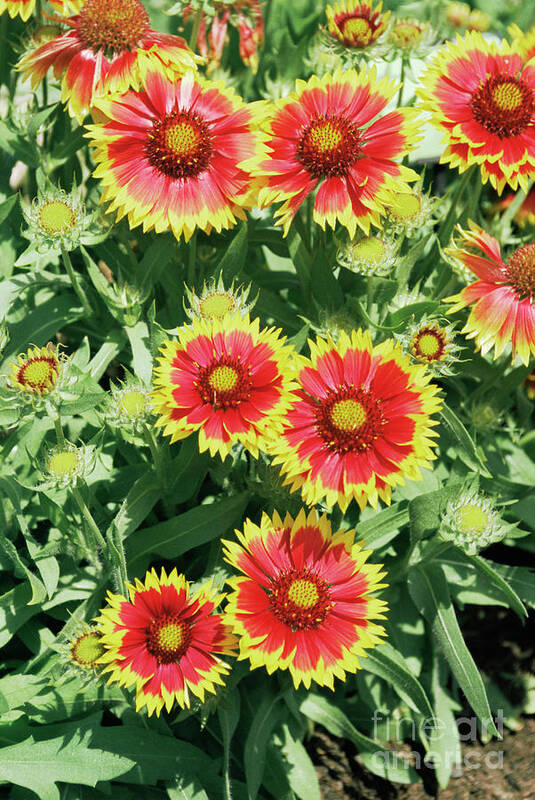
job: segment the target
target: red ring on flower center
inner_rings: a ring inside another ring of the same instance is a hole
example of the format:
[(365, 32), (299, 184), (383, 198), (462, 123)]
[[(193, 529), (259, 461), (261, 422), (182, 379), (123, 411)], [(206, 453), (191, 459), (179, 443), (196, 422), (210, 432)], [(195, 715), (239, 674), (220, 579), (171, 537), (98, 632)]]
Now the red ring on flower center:
[(102, 49), (111, 55), (134, 49), (138, 45), (149, 28), (149, 17), (143, 5), (137, 0), (88, 0), (79, 13), (77, 27), (79, 36), (85, 46), (95, 52)]
[(507, 262), (506, 267), (507, 280), (520, 298), (529, 297), (535, 297), (535, 244), (527, 244), (517, 249), (510, 257)]
[(273, 581), (269, 590), (270, 608), (280, 621), (295, 630), (307, 630), (316, 628), (325, 620), (332, 605), (331, 596), (328, 583), (308, 568), (298, 570), (294, 569), (279, 574)]
[(503, 138), (517, 135), (526, 129), (530, 123), (535, 109), (534, 94), (532, 88), (518, 78), (511, 77), (507, 78), (495, 76), (487, 79), (474, 93), (470, 102), (474, 118), (491, 133)]
[(43, 392), (52, 389), (55, 385), (57, 380), (59, 363), (53, 356), (48, 357), (40, 356), (41, 357), (32, 358), (23, 364), (18, 371), (16, 380), (20, 385), (33, 391)]
[(379, 435), (381, 427), (386, 421), (383, 416), (380, 401), (373, 398), (372, 392), (346, 385), (339, 387), (336, 391), (331, 390), (326, 398), (319, 401), (316, 411), (316, 429), (330, 451), (342, 454), (349, 452), (362, 452), (368, 448)]
[(335, 20), (337, 25), (343, 36), (343, 43), (352, 47), (363, 48), (369, 45), (374, 37), (374, 27), (371, 26), (370, 20), (360, 15), (348, 15)]
[(250, 376), (251, 368), (243, 365), (239, 359), (226, 355), (213, 360), (209, 366), (199, 368), (198, 378), (195, 384), (204, 403), (210, 403), (214, 409), (221, 408), (235, 408), (242, 402), (248, 400), (251, 394), (252, 382)]
[(447, 341), (446, 335), (442, 330), (429, 326), (423, 326), (416, 334), (411, 341), (410, 348), (411, 353), (417, 358), (423, 359), (429, 363), (439, 361), (443, 358), (445, 352)]
[(172, 178), (188, 178), (197, 176), (209, 166), (213, 150), (212, 141), (208, 125), (202, 118), (192, 111), (180, 111), (176, 110), (154, 121), (152, 130), (148, 135), (148, 139), (145, 146), (146, 155), (151, 165), (159, 171)]
[(159, 664), (166, 664), (177, 661), (182, 657), (188, 648), (192, 637), (191, 626), (177, 614), (173, 615), (166, 614), (152, 621), (146, 632), (146, 646), (149, 653), (155, 657)]
[(317, 115), (304, 130), (297, 146), (296, 157), (308, 171), (315, 178), (347, 175), (349, 168), (357, 159), (360, 153), (360, 131), (353, 123), (339, 115)]

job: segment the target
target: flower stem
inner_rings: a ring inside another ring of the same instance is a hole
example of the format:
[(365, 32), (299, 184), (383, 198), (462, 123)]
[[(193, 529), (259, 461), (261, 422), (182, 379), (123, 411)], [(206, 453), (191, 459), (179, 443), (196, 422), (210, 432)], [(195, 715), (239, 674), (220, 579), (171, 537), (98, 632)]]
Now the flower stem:
[(73, 487), (72, 492), (75, 500), (95, 542), (105, 554), (107, 550), (107, 545), (105, 540), (101, 533), (99, 528), (84, 500), (78, 487)]
[(150, 449), (160, 486), (165, 493), (167, 486), (166, 473), (164, 466), (161, 449), (157, 441), (152, 428), (148, 424), (144, 424), (144, 437)]
[(194, 284), (197, 248), (197, 231), (196, 229), (189, 243), (189, 254), (188, 263), (187, 280), (189, 288), (192, 289)]
[(479, 167), (473, 164), (464, 174), (460, 179), (451, 201), (451, 205), (447, 215), (440, 227), (438, 234), (440, 244), (443, 246), (447, 244), (449, 240), (455, 224), (457, 211), (457, 205), (462, 198), (469, 183), (471, 178)]
[(203, 8), (204, 4), (203, 2), (197, 10), (195, 14), (194, 20), (189, 42), (189, 48), (195, 53), (197, 46), (197, 41), (203, 13)]
[(62, 247), (61, 251), (62, 253), (62, 259), (73, 288), (83, 307), (86, 314), (92, 316), (93, 312), (86, 295), (79, 282), (73, 267), (69, 252)]
[(54, 424), (58, 446), (63, 448), (65, 445), (65, 438), (61, 422), (61, 418), (59, 412), (57, 416), (54, 420)]
[(398, 94), (396, 105), (398, 109), (402, 103), (402, 99), (404, 84), (406, 62), (404, 54), (401, 59), (400, 82), (400, 86)]

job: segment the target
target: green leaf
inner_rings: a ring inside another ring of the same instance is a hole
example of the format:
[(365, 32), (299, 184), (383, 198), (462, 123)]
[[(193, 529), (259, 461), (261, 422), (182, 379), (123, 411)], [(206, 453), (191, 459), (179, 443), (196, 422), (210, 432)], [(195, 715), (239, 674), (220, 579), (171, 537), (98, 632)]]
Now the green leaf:
[(367, 652), (367, 656), (362, 662), (362, 667), (384, 679), (392, 686), (400, 697), (415, 711), (426, 717), (432, 717), (433, 713), (429, 699), (421, 684), (405, 664), (402, 655), (387, 642)]
[(296, 229), (294, 224), (290, 228), (287, 239), (289, 252), (303, 291), (305, 298), (309, 296), (310, 282), (311, 258), (305, 245)]
[(450, 407), (444, 404), (440, 412), (441, 419), (453, 436), (460, 448), (459, 455), (467, 466), (487, 478), (493, 477), (483, 462), (481, 454), (473, 441), (465, 427)]
[(255, 800), (262, 782), (266, 761), (266, 755), (267, 747), (274, 729), (280, 720), (281, 710), (277, 703), (277, 698), (270, 694), (263, 699), (254, 716), (246, 739), (244, 751), (244, 764), (249, 800)]
[(247, 223), (242, 223), (223, 256), (216, 271), (221, 273), (225, 282), (230, 282), (234, 278), (239, 276), (245, 265), (248, 248), (248, 240)]
[[(434, 703), (434, 713), (424, 726), (424, 733), (429, 734), (429, 757), (433, 756), (433, 764), (439, 785), (443, 787), (447, 787), (454, 765), (461, 763), (461, 748), (458, 724), (454, 712), (461, 709), (460, 705), (453, 700), (444, 687), (447, 685), (447, 669), (445, 663), (440, 658), (435, 658), (432, 676), (432, 688)], [(425, 730), (427, 724), (431, 725), (429, 730)]]
[(386, 509), (376, 513), (369, 519), (358, 523), (356, 527), (356, 535), (364, 539), (367, 547), (376, 547), (376, 541), (393, 532), (399, 530), (409, 522), (409, 511), (407, 507), (403, 508), (401, 503), (397, 503)]
[(294, 738), (288, 725), (282, 724), (282, 735), (281, 752), (286, 762), (287, 778), (292, 789), (301, 800), (321, 800), (320, 787), (313, 763), (303, 745), (299, 739)]
[(163, 233), (158, 235), (154, 241), (148, 247), (137, 267), (138, 279), (141, 291), (146, 286), (150, 286), (155, 284), (164, 270), (173, 258), (176, 257), (176, 240), (172, 235)]
[(313, 692), (309, 692), (305, 698), (299, 705), (300, 711), (310, 719), (326, 728), (329, 732), (336, 736), (349, 739), (358, 749), (361, 757), (369, 768), (375, 773), (386, 779), (403, 783), (412, 783), (419, 779), (414, 769), (394, 756), (396, 755), (356, 729), (342, 710), (326, 698)]
[(186, 552), (225, 534), (232, 525), (242, 518), (248, 499), (248, 493), (244, 493), (238, 495), (194, 508), (168, 521), (152, 527), (138, 531), (128, 539), (126, 543), (128, 562), (133, 571), (139, 568), (138, 564), (146, 555), (155, 554), (167, 559), (175, 559)]
[(58, 103), (55, 103), (44, 108), (33, 115), (27, 127), (27, 132), (30, 137), (34, 137), (38, 132), (41, 127), (58, 107)]
[(179, 776), (175, 784), (167, 787), (167, 793), (170, 800), (211, 800), (196, 777)]
[[(62, 782), (95, 786), (100, 781), (113, 779), (135, 767), (135, 762), (128, 758), (92, 745), (93, 733), (88, 727), (79, 727), (78, 723), (63, 725), (64, 733), (51, 738), (38, 741), (32, 736), (18, 744), (0, 749), (0, 774), (3, 780), (31, 790), (42, 800), (60, 800), (60, 792), (56, 784)], [(39, 734), (45, 733), (45, 728)]]
[(230, 777), (230, 752), (231, 742), (240, 718), (240, 693), (235, 687), (224, 694), (221, 698), (217, 708), (219, 722), (223, 740), (223, 748), (224, 780), (226, 784), (226, 796), (232, 797), (232, 789)]
[(3, 677), (0, 681), (0, 694), (5, 703), (5, 707), (0, 709), (0, 713), (4, 713), (19, 708), (38, 694), (42, 687), (46, 685), (45, 681), (42, 677), (31, 674), (13, 674)]
[(344, 296), (341, 288), (333, 273), (333, 269), (329, 262), (326, 251), (322, 249), (318, 249), (312, 261), (311, 268), (311, 276), (312, 292), (315, 299), (321, 308), (325, 308), (334, 310), (340, 309), (344, 303)]
[(491, 713), (483, 681), (462, 636), (451, 600), (447, 582), (442, 569), (434, 563), (413, 568), (409, 574), (409, 589), (416, 606), (422, 610), (448, 662), (453, 673), (471, 706), (482, 722), (493, 735), (498, 735)]
[[(17, 203), (19, 196), (17, 193), (0, 203), (0, 224), (3, 224), (7, 219), (11, 213), (11, 212)], [(2, 289), (5, 291), (5, 288)]]
[(132, 486), (115, 517), (108, 529), (107, 534), (112, 534), (114, 529), (122, 540), (135, 531), (147, 516), (161, 496), (160, 488), (156, 476), (148, 473), (141, 476)]
[(503, 596), (505, 601), (510, 608), (516, 612), (518, 616), (522, 619), (528, 615), (525, 607), (518, 595), (512, 587), (499, 573), (493, 563), (476, 555), (472, 556), (468, 555), (466, 557), (469, 562), (474, 565), (477, 571), (483, 576), (488, 579), (493, 587)]
[(149, 330), (146, 322), (139, 320), (134, 327), (127, 327), (126, 331), (132, 350), (132, 355), (133, 359), (132, 363), (134, 372), (145, 384), (150, 385), (152, 376), (153, 360), (151, 352)]
[(18, 629), (29, 619), (40, 611), (40, 607), (35, 605), (29, 605), (32, 595), (32, 591), (30, 585), (25, 582), (7, 592), (0, 597), (0, 648), (9, 642)]
[(535, 573), (529, 568), (517, 566), (509, 566), (497, 564), (493, 564), (493, 567), (524, 602), (535, 609)]
[(411, 531), (411, 536), (414, 541), (420, 540), (429, 536), (436, 532), (440, 524), (441, 517), (446, 504), (451, 499), (457, 496), (462, 489), (463, 483), (454, 483), (438, 490), (421, 494), (413, 499), (409, 503), (409, 512)]

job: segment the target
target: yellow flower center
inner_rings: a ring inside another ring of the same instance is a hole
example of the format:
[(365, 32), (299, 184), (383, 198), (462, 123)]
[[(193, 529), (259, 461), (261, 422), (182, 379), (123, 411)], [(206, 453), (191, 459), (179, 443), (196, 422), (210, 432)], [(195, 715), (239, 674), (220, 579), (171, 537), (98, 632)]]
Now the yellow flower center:
[(234, 310), (235, 304), (234, 298), (230, 295), (222, 293), (216, 293), (209, 295), (200, 302), (200, 311), (202, 316), (209, 319), (214, 318), (219, 319), (223, 318), (226, 314), (233, 310)]
[(72, 646), (71, 653), (73, 660), (83, 667), (88, 667), (93, 666), (98, 659), (104, 654), (104, 648), (100, 641), (100, 637), (95, 633), (87, 633), (78, 638)]
[(524, 96), (522, 91), (516, 83), (509, 83), (505, 82), (497, 85), (492, 89), (492, 99), (495, 104), (500, 110), (511, 111), (517, 109), (523, 104)]
[(462, 533), (483, 533), (488, 525), (488, 513), (475, 504), (471, 503), (465, 505), (458, 510), (458, 519), (457, 524)]
[(161, 627), (158, 633), (158, 643), (161, 649), (165, 651), (171, 651), (180, 649), (184, 640), (184, 633), (182, 624), (170, 623)]
[(331, 412), (331, 419), (334, 426), (340, 430), (345, 431), (352, 431), (356, 430), (364, 425), (367, 419), (366, 411), (363, 405), (355, 399), (345, 399), (337, 402), (333, 405)]
[(179, 156), (189, 155), (197, 146), (199, 141), (199, 132), (198, 127), (193, 125), (190, 121), (182, 120), (170, 125), (167, 129), (165, 135), (165, 142), (170, 151)]
[(343, 36), (348, 39), (350, 39), (353, 46), (366, 47), (370, 42), (373, 35), (373, 31), (369, 21), (361, 17), (350, 17), (343, 22), (342, 30)]
[(130, 418), (135, 418), (141, 415), (146, 408), (147, 400), (145, 394), (138, 390), (131, 390), (121, 394), (118, 404), (118, 408), (119, 412)]
[(288, 598), (297, 606), (304, 609), (310, 608), (318, 602), (319, 598), (318, 590), (315, 583), (309, 580), (303, 579), (298, 579), (293, 581), (288, 590)]
[(411, 221), (413, 219), (420, 213), (422, 206), (422, 201), (420, 197), (413, 193), (399, 193), (396, 198), (396, 202), (389, 209), (391, 217), (398, 221), (403, 222)]
[(440, 348), (441, 344), (435, 335), (431, 333), (427, 333), (420, 337), (418, 344), (420, 352), (427, 356), (432, 356), (436, 355)]
[(423, 28), (414, 23), (402, 22), (398, 22), (395, 26), (391, 33), (391, 39), (397, 46), (404, 47), (414, 46), (419, 43), (423, 33)]
[(42, 205), (39, 211), (38, 220), (40, 226), (47, 234), (56, 234), (61, 233), (73, 228), (76, 223), (76, 217), (71, 207), (68, 203), (61, 201), (51, 201)]
[(70, 450), (55, 453), (51, 456), (48, 462), (48, 472), (57, 477), (65, 477), (70, 475), (75, 472), (79, 462), (79, 455), (77, 451), (68, 451)]
[(329, 121), (326, 121), (309, 130), (308, 143), (321, 153), (331, 151), (338, 147), (342, 139), (342, 132), (336, 125)]
[(231, 367), (223, 365), (214, 368), (209, 377), (209, 384), (215, 392), (228, 392), (235, 388), (239, 377), (237, 371)]
[(355, 258), (370, 261), (374, 261), (383, 258), (386, 254), (386, 247), (383, 241), (377, 237), (372, 236), (364, 238), (353, 246), (353, 253)]

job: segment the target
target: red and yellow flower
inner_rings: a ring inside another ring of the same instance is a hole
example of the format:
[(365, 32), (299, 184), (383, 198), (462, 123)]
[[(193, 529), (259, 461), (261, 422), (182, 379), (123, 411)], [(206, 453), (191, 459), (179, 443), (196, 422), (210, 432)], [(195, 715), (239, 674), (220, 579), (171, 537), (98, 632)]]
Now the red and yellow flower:
[[(264, 42), (264, 26), (261, 6), (259, 0), (236, 0), (232, 2), (220, 2), (216, 1), (211, 4), (215, 13), (212, 18), (202, 13), (197, 40), (197, 46), (200, 53), (208, 59), (208, 73), (220, 65), (227, 36), (228, 27), (229, 23), (237, 28), (239, 36), (239, 53), (244, 64), (256, 72), (258, 67), (258, 50)], [(185, 22), (195, 13), (188, 4), (183, 13), (183, 18)]]
[(304, 501), (311, 506), (323, 500), (329, 507), (338, 504), (344, 512), (353, 498), (362, 510), (368, 502), (375, 507), (379, 498), (390, 504), (392, 488), (408, 479), (421, 479), (420, 467), (428, 467), (434, 458), (433, 425), (438, 424), (429, 417), (440, 408), (440, 401), (436, 396), (439, 387), (429, 383), (430, 377), (424, 366), (412, 364), (399, 345), (388, 339), (373, 348), (369, 333), (353, 332), (350, 336), (342, 331), (336, 345), (330, 337), (310, 344), (311, 358), (304, 360), (297, 379), (299, 385), (298, 400), (287, 413), (285, 430), (281, 436), (271, 442), (269, 450), (286, 475), (285, 484), (291, 484), (291, 492), (300, 487)]
[(519, 184), (526, 192), (529, 177), (535, 174), (535, 64), (526, 64), (517, 48), (503, 42), (500, 47), (494, 42), (488, 42), (478, 33), (468, 33), (454, 43), (450, 42), (440, 50), (422, 78), (423, 86), (418, 92), (423, 101), (423, 108), (431, 113), (431, 122), (445, 133), (444, 141), (447, 145), (440, 161), (462, 172), (474, 163), (480, 167), (483, 183), (489, 181), (500, 194), (507, 183), (516, 190)]
[(512, 45), (522, 56), (526, 63), (535, 57), (535, 25), (525, 33), (515, 24), (514, 25), (509, 26), (508, 30), (512, 38)]
[(236, 640), (220, 614), (213, 613), (225, 596), (216, 593), (210, 584), (206, 584), (192, 595), (185, 577), (174, 569), (168, 577), (163, 567), (159, 578), (154, 568), (146, 574), (144, 582), (136, 579), (135, 585), (128, 584), (129, 598), (108, 592), (107, 604), (96, 621), (100, 624), (101, 642), (106, 652), (97, 662), (104, 665), (103, 673), (109, 673), (108, 683), (115, 682), (124, 687), (136, 686), (136, 710), (146, 706), (149, 716), (155, 711), (158, 716), (163, 707), (170, 712), (175, 702), (183, 708), (189, 707), (191, 693), (203, 702), (206, 691), (214, 693), (216, 684), (224, 684), (223, 678), (229, 671), (228, 665), (217, 654), (232, 655), (236, 646)]
[(500, 246), (497, 240), (474, 223), (469, 223), (470, 227), (468, 231), (460, 229), (461, 239), (446, 252), (463, 263), (479, 279), (444, 301), (456, 304), (447, 313), (453, 313), (465, 307), (472, 306), (470, 314), (462, 332), (467, 334), (467, 338), (473, 338), (484, 356), (494, 347), (494, 358), (499, 357), (509, 343), (512, 348), (512, 360), (518, 355), (521, 361), (527, 366), (531, 355), (535, 355), (535, 244), (524, 245), (513, 252), (506, 262), (502, 260)]
[(0, 15), (7, 12), (11, 18), (14, 18), (19, 15), (23, 21), (27, 21), (35, 9), (36, 0), (0, 0)]
[(391, 12), (389, 11), (382, 12), (382, 1), (374, 7), (373, 0), (341, 0), (331, 5), (327, 5), (325, 11), (327, 19), (329, 33), (342, 44), (346, 47), (364, 50), (376, 41), (386, 29)]
[(229, 580), (232, 590), (225, 611), (225, 619), (239, 637), (240, 660), (249, 659), (252, 667), (264, 666), (271, 675), (276, 669), (289, 670), (296, 688), (302, 683), (309, 689), (312, 681), (333, 688), (333, 678), (345, 679), (346, 672), (353, 673), (360, 667), (359, 658), (366, 656), (366, 650), (380, 644), (385, 632), (373, 619), (384, 619), (385, 602), (369, 595), (386, 586), (380, 582), (383, 577), (382, 566), (366, 563), (370, 552), (362, 550), (362, 543), (354, 543), (354, 531), (331, 532), (331, 526), (325, 515), (320, 518), (313, 510), (307, 517), (302, 509), (295, 521), (288, 514), (283, 522), (275, 511), (273, 519), (264, 514), (259, 527), (247, 519), (242, 532), (236, 531), (239, 542), (223, 541), (225, 559), (245, 576)]
[(30, 77), (34, 89), (52, 66), (56, 78), (61, 77), (62, 101), (67, 103), (72, 116), (83, 118), (97, 99), (110, 93), (127, 91), (130, 87), (139, 88), (144, 84), (148, 69), (157, 69), (172, 81), (189, 69), (195, 69), (199, 58), (190, 51), (181, 37), (160, 33), (151, 29), (148, 15), (140, 0), (86, 0), (78, 14), (60, 20), (71, 29), (23, 56), (17, 68)]
[(218, 453), (224, 460), (234, 443), (240, 442), (256, 456), (259, 448), (264, 449), (267, 435), (275, 435), (282, 430), (284, 418), (293, 399), (291, 391), (296, 386), (291, 377), (293, 352), (279, 336), (280, 331), (273, 329), (259, 329), (259, 321), (237, 315), (232, 318), (199, 319), (178, 330), (178, 341), (167, 341), (162, 348), (163, 356), (158, 359), (160, 366), (155, 369), (153, 403), (160, 416), (156, 424), (162, 426), (165, 435), (170, 435), (172, 442), (182, 439), (198, 430), (200, 451), (209, 450), (211, 455)]
[[(520, 227), (530, 226), (535, 227), (535, 189), (531, 189), (514, 216), (514, 218)], [(500, 211), (506, 210), (511, 204), (515, 198), (515, 194), (509, 194), (502, 199), (497, 205)]]
[(16, 361), (10, 363), (10, 374), (7, 381), (8, 388), (21, 392), (26, 395), (39, 397), (49, 394), (56, 388), (62, 367), (62, 362), (55, 347), (51, 344), (41, 348), (35, 347), (29, 348), (26, 354), (19, 354)]
[(131, 228), (142, 224), (144, 232), (154, 228), (158, 233), (170, 228), (178, 239), (183, 234), (187, 242), (198, 227), (208, 233), (213, 229), (219, 232), (235, 225), (236, 218), (245, 219), (243, 207), (251, 205), (254, 183), (242, 162), (258, 159), (263, 151), (256, 129), (255, 115), (259, 106), (245, 103), (230, 89), (203, 79), (190, 72), (180, 79), (168, 80), (157, 71), (148, 71), (142, 92), (130, 91), (123, 95), (97, 101), (98, 108), (106, 117), (101, 123), (87, 126), (95, 150), (93, 156), (98, 165), (94, 174), (101, 179), (104, 188), (102, 199), (111, 203), (108, 209), (120, 218), (127, 215)]
[(265, 206), (277, 201), (286, 201), (276, 214), (286, 233), (296, 212), (308, 195), (316, 189), (313, 218), (324, 230), (326, 224), (334, 228), (337, 221), (346, 226), (352, 238), (358, 226), (368, 235), (371, 223), (381, 228), (380, 219), (392, 194), (409, 190), (407, 182), (417, 179), (417, 173), (397, 162), (416, 144), (418, 131), (415, 119), (418, 113), (411, 109), (397, 109), (372, 122), (384, 109), (397, 90), (396, 84), (385, 78), (377, 81), (374, 68), (370, 72), (349, 70), (320, 78), (314, 76), (307, 82), (297, 81), (295, 94), (276, 102), (275, 110), (267, 124), (270, 157), (261, 162), (257, 172), (267, 183), (259, 192), (259, 202)]

